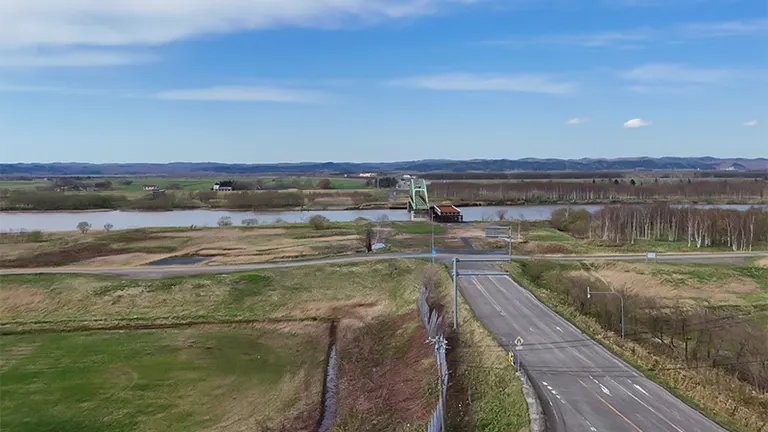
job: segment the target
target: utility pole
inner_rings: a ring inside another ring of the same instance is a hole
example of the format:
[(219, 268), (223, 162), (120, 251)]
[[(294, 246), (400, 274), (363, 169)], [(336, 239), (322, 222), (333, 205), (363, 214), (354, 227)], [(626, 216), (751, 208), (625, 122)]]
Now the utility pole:
[(621, 312), (620, 324), (621, 330), (621, 339), (625, 339), (625, 332), (624, 309), (624, 302), (623, 297), (620, 293), (613, 291), (591, 291), (590, 287), (587, 286), (587, 298), (591, 299), (592, 294), (604, 294), (615, 295), (620, 298)]

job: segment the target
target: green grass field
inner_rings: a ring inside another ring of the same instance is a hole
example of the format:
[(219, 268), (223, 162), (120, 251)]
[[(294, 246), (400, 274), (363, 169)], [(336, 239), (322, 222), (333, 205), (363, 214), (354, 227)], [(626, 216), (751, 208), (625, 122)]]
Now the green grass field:
[(50, 185), (51, 183), (47, 181), (40, 179), (35, 179), (37, 180), (21, 181), (0, 180), (0, 189), (19, 190), (33, 190), (38, 187), (45, 187)]
[(272, 423), (301, 408), (302, 385), (322, 383), (325, 346), (316, 339), (324, 332), (310, 334), (253, 326), (225, 326), (151, 331), (64, 333), (2, 337), (3, 355), (0, 377), (2, 384), (2, 430), (17, 432), (55, 431), (59, 432), (178, 431), (202, 430), (232, 421), (241, 428), (255, 428)]

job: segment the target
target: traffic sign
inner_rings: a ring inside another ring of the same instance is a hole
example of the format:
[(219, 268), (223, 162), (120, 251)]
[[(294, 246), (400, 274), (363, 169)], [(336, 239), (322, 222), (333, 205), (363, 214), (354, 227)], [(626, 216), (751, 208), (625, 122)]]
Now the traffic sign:
[(436, 248), (433, 247), (432, 250), (432, 255), (436, 255)]
[(508, 357), (507, 359), (510, 364), (514, 364), (514, 353), (512, 352), (508, 352)]
[(516, 346), (520, 347), (524, 342), (525, 341), (521, 338), (523, 337), (518, 336), (514, 342)]

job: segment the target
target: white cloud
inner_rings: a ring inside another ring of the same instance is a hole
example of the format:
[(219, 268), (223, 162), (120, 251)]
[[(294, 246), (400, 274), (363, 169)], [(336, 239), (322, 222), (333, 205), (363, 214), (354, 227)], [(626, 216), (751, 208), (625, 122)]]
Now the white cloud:
[(744, 126), (749, 127), (753, 127), (757, 126), (759, 122), (756, 120), (751, 120), (744, 123), (743, 124)]
[(567, 120), (565, 123), (567, 125), (576, 125), (581, 124), (587, 121), (587, 118), (577, 117), (576, 118), (572, 118)]
[(215, 87), (196, 89), (168, 90), (155, 94), (156, 98), (164, 100), (195, 101), (251, 102), (299, 103), (305, 104), (320, 103), (328, 99), (324, 94), (317, 92), (269, 86), (220, 86)]
[(433, 90), (454, 91), (498, 91), (555, 94), (568, 94), (576, 90), (576, 84), (558, 81), (544, 75), (530, 74), (495, 75), (487, 74), (483, 75), (458, 73), (413, 77), (391, 81), (392, 85)]
[(639, 128), (643, 127), (650, 126), (651, 123), (647, 121), (643, 120), (639, 118), (635, 118), (625, 122), (623, 125), (624, 128)]
[(448, 3), (472, 3), (476, 0), (212, 0), (1, 0), (0, 5), (0, 49), (45, 46), (111, 46), (158, 45), (198, 36), (287, 26), (304, 27), (337, 27), (349, 22), (373, 22), (384, 19), (393, 19), (432, 13)]
[(651, 63), (643, 65), (622, 73), (623, 77), (630, 80), (642, 82), (656, 82), (679, 83), (704, 84), (712, 84), (722, 82), (734, 77), (740, 73), (732, 69), (724, 68), (715, 68), (711, 69), (699, 68), (693, 68), (680, 64)]
[(46, 50), (20, 50), (0, 51), (0, 68), (17, 68), (92, 67), (117, 66), (144, 63), (154, 61), (155, 57), (148, 54), (109, 50), (94, 50), (67, 49), (54, 51)]

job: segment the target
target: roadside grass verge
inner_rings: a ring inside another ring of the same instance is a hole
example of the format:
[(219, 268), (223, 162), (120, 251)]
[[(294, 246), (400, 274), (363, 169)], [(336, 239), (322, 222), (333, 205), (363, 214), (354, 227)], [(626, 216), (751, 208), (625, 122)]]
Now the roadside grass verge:
[(325, 325), (302, 324), (289, 327), (261, 326), (197, 327), (185, 329), (120, 332), (63, 333), (40, 335), (3, 336), (3, 360), (0, 367), (0, 378), (3, 383), (1, 414), (4, 429), (20, 432), (50, 430), (65, 432), (86, 431), (169, 431), (214, 430), (222, 431), (259, 430), (264, 427), (286, 427), (290, 430), (310, 430), (317, 418), (323, 371)]
[[(667, 355), (658, 354), (650, 350), (646, 343), (650, 338), (641, 343), (631, 339), (621, 340), (616, 333), (604, 329), (594, 318), (582, 314), (561, 295), (546, 286), (546, 282), (535, 282), (532, 275), (528, 273), (524, 263), (510, 263), (506, 267), (512, 277), (542, 302), (573, 324), (587, 335), (646, 375), (650, 379), (666, 388), (681, 400), (731, 431), (763, 431), (768, 423), (768, 395), (759, 391), (719, 369), (707, 368), (689, 368), (686, 364)], [(546, 263), (546, 267), (555, 270), (559, 267), (569, 272), (578, 268), (577, 264)]]

